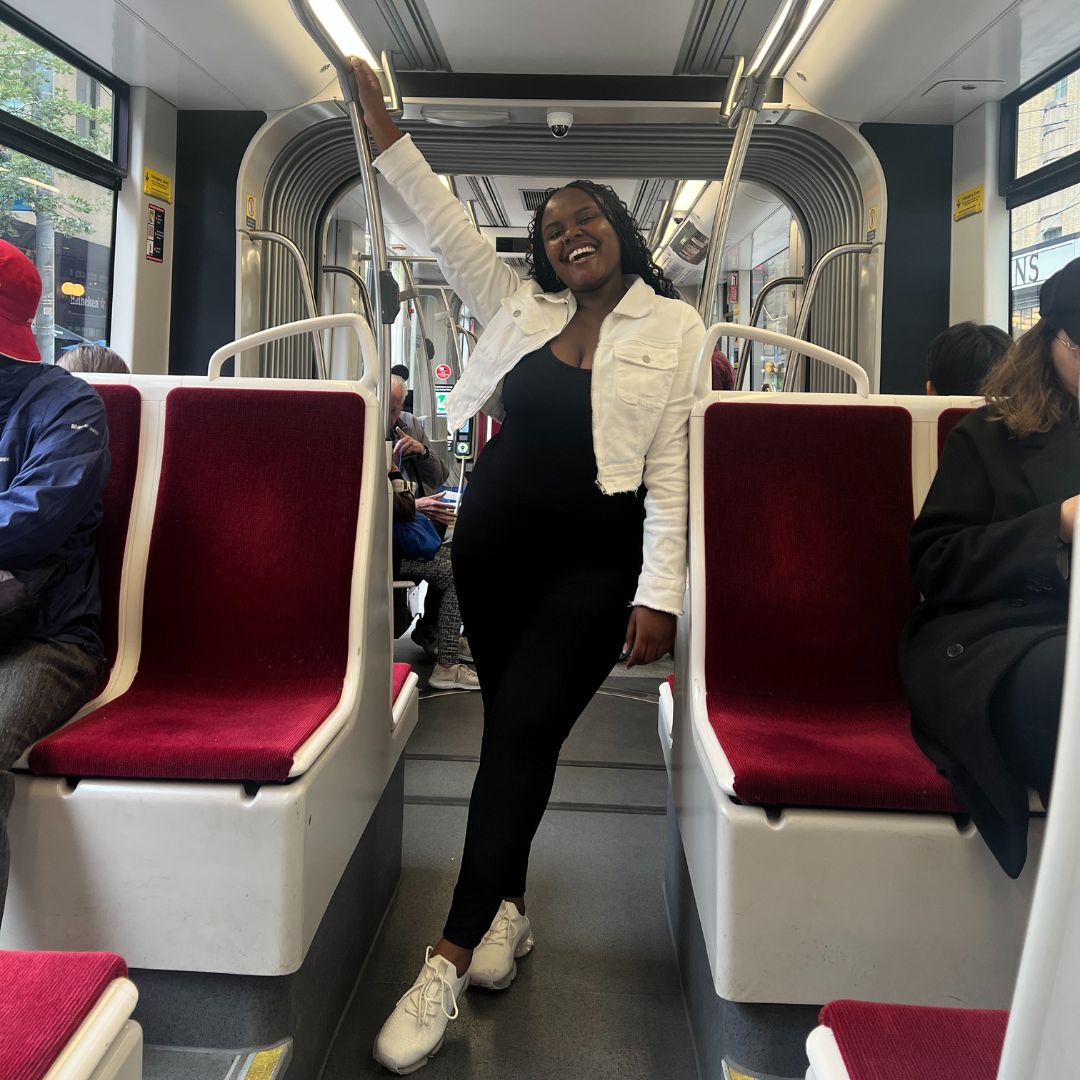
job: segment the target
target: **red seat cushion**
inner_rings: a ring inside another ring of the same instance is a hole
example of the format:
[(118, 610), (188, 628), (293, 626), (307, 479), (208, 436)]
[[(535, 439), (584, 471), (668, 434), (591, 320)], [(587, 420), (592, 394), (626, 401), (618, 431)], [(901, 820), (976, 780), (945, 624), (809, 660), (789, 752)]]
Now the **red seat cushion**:
[(955, 407), (943, 410), (938, 416), (937, 433), (937, 448), (939, 458), (943, 450), (948, 437), (957, 424), (966, 416), (975, 410), (970, 407)]
[(7, 1080), (39, 1080), (45, 1075), (110, 983), (128, 973), (121, 957), (102, 953), (0, 952), (0, 1076)]
[(392, 700), (396, 702), (405, 685), (406, 681), (412, 670), (411, 665), (404, 663), (394, 663), (392, 667)]
[(106, 659), (109, 667), (115, 662), (118, 642), (119, 614), (121, 575), (137, 475), (140, 425), (141, 395), (135, 387), (125, 384), (93, 385), (104, 403), (109, 431), (110, 471), (103, 494), (103, 519), (96, 535), (96, 547), (99, 564), (102, 607), (102, 628)]
[(295, 750), (312, 734), (339, 701), (348, 655), (348, 625), (364, 431), (364, 401), (356, 394), (324, 392), (178, 388), (168, 394), (162, 471), (148, 562), (139, 671), (129, 692), (36, 745), (30, 757), (31, 770), (54, 774), (138, 778), (279, 781), (287, 779)]
[(832, 1030), (851, 1080), (909, 1080), (913, 1077), (941, 1077), (950, 1080), (996, 1080), (1009, 1014), (1003, 1011), (931, 1008), (900, 1005), (887, 1005), (843, 1000), (830, 1003), (821, 1011), (821, 1023)]
[(741, 800), (748, 803), (962, 813), (963, 809), (948, 782), (911, 739), (909, 714), (904, 702), (856, 703), (795, 702), (709, 693), (707, 699), (708, 717), (734, 772), (734, 791)]
[(709, 719), (733, 769), (735, 794), (747, 802), (908, 810), (959, 811), (960, 804), (913, 741), (896, 665), (899, 634), (916, 598), (907, 565), (907, 535), (912, 521), (911, 418), (905, 409), (889, 406), (718, 403), (705, 413), (706, 684)]

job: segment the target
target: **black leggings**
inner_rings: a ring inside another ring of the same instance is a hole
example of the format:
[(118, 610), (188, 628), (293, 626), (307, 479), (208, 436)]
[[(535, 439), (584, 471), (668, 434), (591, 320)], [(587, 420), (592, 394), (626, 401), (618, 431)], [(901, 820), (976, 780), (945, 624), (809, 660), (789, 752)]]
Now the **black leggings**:
[[(459, 557), (455, 551), (453, 562), (461, 613), (481, 683), (485, 717), (481, 757), (472, 792), (463, 857), (443, 937), (462, 948), (474, 948), (486, 932), (503, 898), (524, 895), (530, 847), (550, 797), (561, 747), (579, 716), (618, 660), (623, 644), (639, 569), (599, 567), (526, 567), (517, 559), (512, 566), (475, 556)], [(544, 560), (542, 545), (535, 549)]]
[(1062, 698), (1066, 638), (1065, 634), (1056, 634), (1040, 641), (1025, 653), (1002, 678), (991, 700), (991, 726), (995, 739), (1015, 778), (1020, 782), (1037, 790), (1045, 803), (1048, 799), (1054, 763)]

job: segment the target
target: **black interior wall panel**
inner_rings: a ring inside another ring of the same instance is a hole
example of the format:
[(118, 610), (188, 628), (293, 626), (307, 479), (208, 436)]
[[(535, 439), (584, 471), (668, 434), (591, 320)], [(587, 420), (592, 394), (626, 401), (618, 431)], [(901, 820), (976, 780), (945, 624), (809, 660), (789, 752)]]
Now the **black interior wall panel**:
[(948, 326), (949, 314), (953, 132), (951, 125), (864, 124), (860, 130), (878, 157), (884, 172), (887, 192), (887, 236), (885, 246), (880, 389), (882, 393), (917, 394), (925, 391), (927, 346), (933, 337)]
[(239, 165), (254, 134), (265, 121), (266, 113), (253, 111), (204, 111), (182, 110), (178, 112), (174, 259), (170, 345), (170, 374), (205, 374), (211, 353), (235, 337), (234, 303), (235, 291), (235, 200)]

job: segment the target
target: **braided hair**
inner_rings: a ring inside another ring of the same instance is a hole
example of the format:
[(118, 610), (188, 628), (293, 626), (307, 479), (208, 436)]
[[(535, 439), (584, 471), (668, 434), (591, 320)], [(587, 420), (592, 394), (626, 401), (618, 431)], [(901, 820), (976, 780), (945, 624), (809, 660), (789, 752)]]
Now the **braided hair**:
[[(624, 274), (639, 275), (658, 295), (679, 300), (679, 295), (671, 281), (654, 262), (644, 238), (627, 206), (611, 187), (586, 180), (575, 180), (565, 187), (580, 189), (590, 196), (611, 225), (619, 239), (621, 247), (621, 269)], [(527, 261), (530, 276), (534, 278), (545, 292), (559, 291), (564, 287), (547, 256), (541, 232), (542, 218), (550, 200), (560, 189), (552, 188), (547, 192), (543, 201), (536, 210), (529, 229)]]

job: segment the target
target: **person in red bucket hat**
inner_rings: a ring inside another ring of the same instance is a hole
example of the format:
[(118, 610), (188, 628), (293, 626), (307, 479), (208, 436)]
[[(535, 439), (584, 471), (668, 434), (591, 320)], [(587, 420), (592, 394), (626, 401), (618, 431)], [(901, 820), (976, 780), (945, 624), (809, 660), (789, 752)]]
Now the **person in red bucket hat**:
[(37, 270), (27, 257), (13, 245), (5, 241), (0, 241), (0, 352), (6, 357), (23, 362), (38, 363), (41, 359), (31, 325), (39, 304), (42, 288)]
[(63, 369), (42, 361), (31, 328), (42, 290), (40, 277), (30, 260), (12, 244), (0, 240), (0, 919), (3, 911), (10, 862), (6, 823), (15, 787), (10, 768), (35, 741), (64, 724), (96, 692), (105, 667), (94, 535), (102, 516), (101, 496), (110, 466), (105, 408), (94, 388)]

